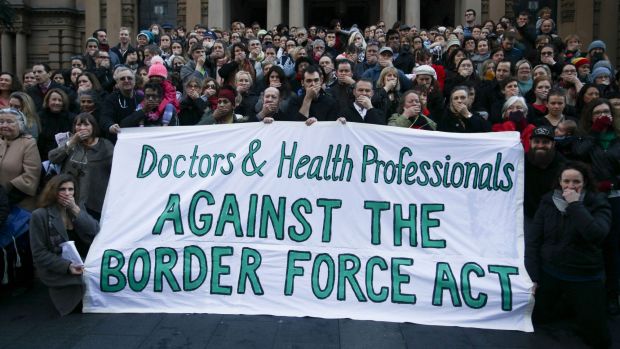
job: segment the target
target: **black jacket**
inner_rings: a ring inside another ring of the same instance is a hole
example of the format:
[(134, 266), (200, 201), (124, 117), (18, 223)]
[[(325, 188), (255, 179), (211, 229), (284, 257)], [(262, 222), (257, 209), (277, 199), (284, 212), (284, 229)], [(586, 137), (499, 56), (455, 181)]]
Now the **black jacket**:
[(566, 160), (561, 154), (556, 151), (554, 158), (546, 168), (540, 168), (532, 163), (527, 154), (525, 156), (524, 166), (525, 170), (524, 193), (524, 215), (527, 217), (533, 218), (538, 208), (543, 196), (550, 191), (557, 180), (557, 175), (560, 168)]
[(610, 144), (608, 149), (604, 150), (599, 144), (596, 138), (598, 134), (592, 133), (590, 136), (580, 137), (573, 142), (572, 154), (579, 160), (586, 162), (592, 165), (592, 170), (597, 181), (608, 180), (614, 185), (614, 189), (620, 189), (620, 138), (616, 137)]
[(179, 123), (183, 126), (191, 125), (195, 125), (199, 122), (203, 115), (206, 108), (208, 108), (208, 103), (201, 98), (192, 99), (186, 95), (181, 101), (180, 104)]
[(438, 122), (438, 131), (461, 133), (469, 133), (490, 132), (491, 130), (490, 124), (478, 114), (474, 112), (470, 118), (463, 118), (457, 115), (454, 115), (447, 106), (442, 118)]
[[(322, 91), (321, 91), (317, 100), (312, 101), (310, 108), (309, 118), (314, 117), (319, 121), (333, 121), (337, 120), (339, 113), (338, 103), (334, 98)], [(305, 121), (307, 118), (299, 112), (305, 96), (305, 90), (303, 95), (292, 97), (284, 116), (287, 121)]]
[(543, 197), (532, 226), (525, 236), (525, 266), (533, 282), (539, 282), (541, 270), (545, 267), (562, 274), (574, 276), (594, 276), (603, 272), (604, 266), (602, 251), (602, 244), (610, 229), (611, 215), (611, 208), (604, 194), (587, 192), (583, 200), (569, 204), (566, 210), (566, 214), (562, 214), (556, 207), (552, 198), (553, 191)]
[(56, 140), (55, 135), (59, 133), (68, 132), (72, 132), (72, 126), (75, 115), (68, 112), (54, 113), (44, 108), (39, 114), (41, 125), (41, 131), (37, 141), (37, 145), (40, 155), (42, 161), (48, 160), (48, 152), (58, 147)]
[(345, 109), (340, 111), (339, 116), (345, 117), (348, 122), (353, 122), (373, 124), (386, 125), (386, 116), (382, 109), (376, 108), (368, 109), (364, 119), (355, 108), (351, 102)]

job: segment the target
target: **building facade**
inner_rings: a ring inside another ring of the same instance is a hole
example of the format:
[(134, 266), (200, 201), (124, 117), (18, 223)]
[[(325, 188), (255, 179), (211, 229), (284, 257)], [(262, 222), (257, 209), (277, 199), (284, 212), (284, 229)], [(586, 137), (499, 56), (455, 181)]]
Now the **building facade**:
[(454, 25), (462, 22), (465, 9), (472, 8), (478, 12), (477, 21), (481, 22), (487, 19), (496, 20), (505, 15), (513, 17), (523, 10), (528, 10), (534, 15), (541, 6), (553, 7), (560, 37), (574, 32), (581, 37), (585, 45), (595, 38), (606, 41), (608, 54), (616, 66), (620, 66), (620, 27), (617, 23), (620, 12), (620, 0), (542, 0), (538, 1), (518, 0), (437, 0), (433, 1), (411, 0), (164, 0), (8, 0), (15, 11), (13, 27), (2, 29), (0, 44), (1, 59), (0, 71), (13, 71), (20, 75), (35, 62), (48, 62), (53, 68), (68, 67), (69, 57), (83, 52), (85, 39), (99, 28), (106, 28), (111, 46), (116, 44), (118, 29), (122, 26), (132, 28), (133, 38), (139, 29), (148, 28), (150, 23), (169, 23), (191, 28), (196, 24), (201, 23), (227, 30), (232, 20), (240, 20), (246, 23), (257, 21), (264, 27), (270, 27), (283, 22), (293, 26), (302, 26), (309, 24), (326, 25), (332, 18), (340, 18), (345, 27), (355, 24), (361, 27), (383, 19), (388, 26), (397, 21), (420, 27), (428, 27), (435, 24)]

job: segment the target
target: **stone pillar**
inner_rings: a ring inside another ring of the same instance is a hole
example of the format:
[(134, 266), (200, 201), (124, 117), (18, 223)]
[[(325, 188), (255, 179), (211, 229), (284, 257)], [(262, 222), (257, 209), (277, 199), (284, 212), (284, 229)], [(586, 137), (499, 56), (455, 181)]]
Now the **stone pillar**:
[(405, 23), (409, 25), (415, 25), (419, 29), (421, 24), (420, 23), (420, 0), (406, 0), (405, 6)]
[(557, 23), (558, 29), (558, 34), (562, 37), (570, 33), (578, 35), (583, 43), (583, 47), (587, 52), (587, 45), (593, 40), (594, 12), (594, 1), (575, 1), (559, 0), (557, 7), (558, 19)]
[(20, 32), (16, 34), (16, 69), (15, 71), (18, 76), (22, 76), (25, 71), (29, 69), (27, 55), (27, 41), (25, 33)]
[[(503, 1), (494, 1), (490, 0), (489, 2), (488, 0), (489, 11), (488, 15), (490, 19), (496, 22), (503, 16), (505, 15), (505, 2)], [(536, 19), (534, 18), (529, 20), (531, 21), (535, 21)]]
[[(465, 21), (464, 13), (468, 9), (473, 9), (476, 13), (476, 19), (475, 24), (480, 24), (481, 20), (482, 12), (482, 0), (455, 0), (455, 25), (464, 25)], [(490, 3), (497, 2), (501, 2), (504, 7), (504, 1), (491, 0)], [(497, 21), (498, 17), (492, 20)]]
[[(598, 37), (606, 43), (607, 53), (612, 63), (618, 66), (620, 59), (618, 48), (619, 39), (618, 38), (619, 33), (618, 26), (619, 10), (617, 0), (601, 0), (600, 19), (600, 23)], [(587, 50), (589, 43), (582, 38), (582, 52)]]
[(381, 0), (380, 5), (381, 10), (380, 13), (380, 20), (384, 21), (386, 26), (385, 30), (391, 29), (393, 25), (398, 19), (397, 17), (398, 13), (398, 0)]
[[(106, 0), (106, 21), (105, 25), (108, 33), (108, 41), (111, 34), (117, 36), (118, 36), (119, 29), (122, 25), (121, 26), (122, 12), (122, 7), (121, 0)], [(92, 31), (87, 33), (87, 35), (91, 35)]]
[[(84, 1), (85, 11), (85, 28), (86, 36), (88, 37), (97, 29), (101, 28), (100, 0), (90, 0)], [(106, 28), (108, 31), (108, 35), (115, 32), (110, 30), (112, 28)], [(118, 35), (118, 31), (116, 31), (116, 36)], [(108, 39), (110, 42), (110, 37)], [(115, 38), (116, 40), (119, 38)]]
[(202, 19), (201, 6), (201, 0), (187, 0), (186, 5), (186, 28), (193, 28), (197, 24), (201, 23)]
[(1, 48), (2, 46), (1, 60), (2, 70), (10, 72), (14, 72), (13, 57), (14, 48), (13, 47), (12, 33), (6, 32), (2, 32), (1, 37)]
[(292, 27), (292, 26), (299, 27), (304, 27), (305, 23), (304, 4), (304, 0), (289, 0), (289, 26)]
[[(225, 10), (226, 2), (223, 0), (210, 0), (208, 3), (208, 25), (210, 28), (215, 27), (221, 28), (223, 29), (231, 23), (225, 22)], [(188, 22), (188, 29), (190, 26)]]
[(268, 30), (278, 24), (282, 23), (282, 0), (267, 0), (267, 18), (266, 29)]

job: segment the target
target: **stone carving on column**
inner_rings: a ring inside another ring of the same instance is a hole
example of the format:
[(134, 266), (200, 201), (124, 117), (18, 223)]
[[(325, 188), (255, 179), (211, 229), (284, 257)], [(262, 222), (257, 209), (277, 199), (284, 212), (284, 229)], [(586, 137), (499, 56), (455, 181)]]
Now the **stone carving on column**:
[(126, 27), (131, 28), (134, 26), (135, 20), (134, 21), (135, 15), (135, 8), (136, 8), (133, 0), (123, 0), (121, 6), (122, 10), (122, 14), (121, 25)]
[(560, 12), (559, 17), (562, 23), (574, 23), (575, 21), (575, 1), (571, 0), (562, 0), (560, 6)]
[(178, 0), (177, 3), (177, 16), (176, 20), (177, 26), (187, 26), (186, 21), (187, 5), (187, 1), (185, 0)]

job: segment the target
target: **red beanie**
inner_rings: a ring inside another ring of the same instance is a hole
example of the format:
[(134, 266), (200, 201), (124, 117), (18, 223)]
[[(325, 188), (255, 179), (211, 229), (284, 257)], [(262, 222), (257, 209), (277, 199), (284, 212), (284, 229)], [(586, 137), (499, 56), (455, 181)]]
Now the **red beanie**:
[(221, 89), (220, 90), (218, 94), (218, 98), (225, 98), (229, 100), (231, 104), (235, 105), (235, 92), (234, 90), (230, 88), (225, 87)]

